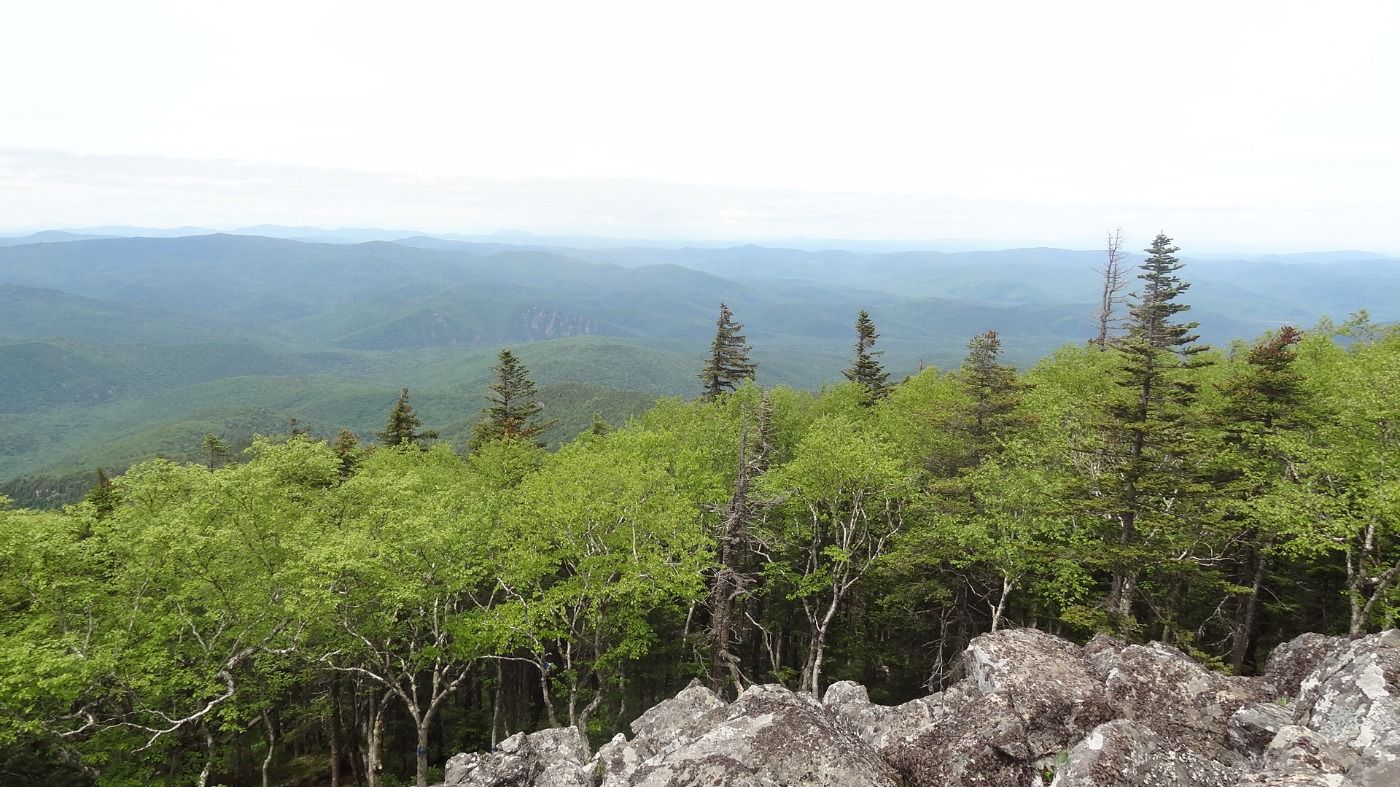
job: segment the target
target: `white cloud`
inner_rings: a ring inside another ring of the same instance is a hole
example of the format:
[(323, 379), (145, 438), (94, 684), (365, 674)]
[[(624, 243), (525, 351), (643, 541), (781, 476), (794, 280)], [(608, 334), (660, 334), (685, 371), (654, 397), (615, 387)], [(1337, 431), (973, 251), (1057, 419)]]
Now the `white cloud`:
[[(938, 237), (954, 234), (1056, 240), (1095, 236), (1104, 225), (1142, 221), (1215, 245), (1400, 247), (1390, 222), (1400, 207), (1400, 102), (1394, 101), (1400, 69), (1400, 5), (1382, 0), (1336, 4), (1261, 2), (1142, 4), (1116, 2), (888, 3), (383, 3), (307, 0), (219, 6), (199, 3), (29, 3), (6, 12), (10, 35), (0, 49), (0, 147), (73, 153), (65, 186), (12, 161), (28, 199), (15, 198), (16, 183), (0, 184), (6, 225), (107, 223), (144, 202), (149, 212), (123, 221), (232, 224), (235, 213), (285, 223), (390, 223), (472, 230), (478, 220), (534, 230), (706, 234)], [(103, 156), (135, 156), (175, 180), (140, 178)], [(404, 203), (389, 204), (378, 192), (388, 182)], [(281, 173), (249, 185), (239, 172)], [(117, 189), (136, 204), (117, 204), (105, 188)], [(461, 207), (462, 183), (480, 204)], [(239, 202), (237, 193), (256, 193), (259, 204)]]

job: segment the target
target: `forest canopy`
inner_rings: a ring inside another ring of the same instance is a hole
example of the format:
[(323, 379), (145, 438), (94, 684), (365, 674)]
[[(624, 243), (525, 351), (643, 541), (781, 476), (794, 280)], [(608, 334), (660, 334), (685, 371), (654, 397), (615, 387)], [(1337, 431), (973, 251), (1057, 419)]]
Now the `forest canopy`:
[(779, 682), (816, 693), (836, 679), (860, 680), (878, 701), (899, 701), (939, 689), (971, 636), (1009, 626), (1034, 626), (1077, 639), (1105, 630), (1129, 640), (1162, 639), (1229, 673), (1252, 673), (1274, 645), (1306, 630), (1357, 634), (1397, 624), (1400, 595), (1400, 332), (1358, 316), (1344, 324), (1272, 331), (1251, 344), (1205, 349), (1184, 317), (1189, 295), (1168, 239), (1157, 239), (1123, 324), (1107, 341), (1066, 346), (1026, 371), (1004, 364), (995, 330), (971, 338), (964, 364), (887, 383), (870, 349), (878, 315), (861, 314), (850, 382), (811, 392), (740, 382), (708, 386), (697, 400), (665, 399), (626, 425), (597, 424), (555, 452), (542, 450), (530, 429), (485, 431), (468, 454), (448, 444), (325, 442), (304, 434), (260, 439), (237, 461), (181, 464), (153, 459), (97, 484), (81, 503), (53, 512), (0, 508), (0, 762), (5, 776), (104, 784), (293, 782), (329, 772), (341, 783), (426, 782), (452, 752), (488, 748), (515, 731), (574, 724), (595, 745), (694, 677), (730, 697), (749, 683)]

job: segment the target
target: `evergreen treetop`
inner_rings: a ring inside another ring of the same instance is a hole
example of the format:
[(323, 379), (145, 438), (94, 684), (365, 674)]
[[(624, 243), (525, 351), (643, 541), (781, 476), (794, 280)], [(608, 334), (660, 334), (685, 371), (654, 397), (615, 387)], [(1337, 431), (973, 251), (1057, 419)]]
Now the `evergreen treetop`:
[(757, 366), (748, 357), (751, 349), (742, 333), (743, 325), (734, 320), (732, 311), (722, 302), (719, 317), (716, 324), (716, 332), (706, 364), (699, 377), (702, 382), (702, 399), (713, 400), (726, 391), (733, 391), (745, 380), (754, 378)]
[(537, 437), (553, 424), (537, 420), (544, 407), (537, 399), (538, 394), (526, 368), (509, 349), (501, 350), (494, 371), (497, 379), (489, 385), (490, 393), (486, 396), (489, 406), (483, 410), (484, 419), (474, 428), (470, 444), (473, 451), (494, 440), (506, 439), (532, 441), (543, 448), (543, 444)]
[(871, 349), (879, 337), (873, 322), (866, 310), (860, 310), (855, 325), (857, 337), (854, 348), (855, 356), (852, 366), (843, 372), (846, 378), (863, 386), (867, 390), (863, 403), (869, 405), (889, 394), (888, 373), (878, 359), (884, 352)]
[(404, 446), (420, 444), (423, 440), (436, 438), (439, 434), (434, 430), (418, 431), (423, 424), (408, 401), (409, 397), (409, 388), (405, 386), (391, 411), (385, 427), (379, 434), (380, 442), (387, 446)]

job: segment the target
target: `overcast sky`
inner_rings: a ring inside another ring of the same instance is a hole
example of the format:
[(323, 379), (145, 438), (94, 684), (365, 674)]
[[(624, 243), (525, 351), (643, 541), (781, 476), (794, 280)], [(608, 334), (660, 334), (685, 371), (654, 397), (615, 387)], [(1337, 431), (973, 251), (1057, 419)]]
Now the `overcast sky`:
[(1188, 250), (1400, 249), (1400, 2), (992, 2), (524, 2), (126, 2), (45, 0), (5, 4), (0, 23), (0, 231), (115, 224), (233, 227), (254, 223), (406, 227), (431, 231), (581, 233), (629, 237), (756, 240), (783, 238), (975, 239), (1085, 246), (1119, 224), (1136, 240), (1164, 229)]

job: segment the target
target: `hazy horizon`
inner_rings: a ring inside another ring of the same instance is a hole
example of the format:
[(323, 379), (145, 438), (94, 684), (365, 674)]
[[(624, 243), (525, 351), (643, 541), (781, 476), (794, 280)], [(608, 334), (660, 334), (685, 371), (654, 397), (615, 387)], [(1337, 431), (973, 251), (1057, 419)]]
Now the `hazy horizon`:
[(502, 232), (692, 241), (777, 242), (794, 238), (1095, 248), (1106, 230), (1122, 226), (1136, 249), (1160, 229), (1200, 253), (1356, 249), (1400, 253), (1393, 217), (1400, 214), (1400, 105), (1387, 100), (1400, 67), (1400, 7), (1392, 3), (1181, 3), (1168, 13), (1099, 1), (1064, 7), (1025, 2), (971, 7), (896, 3), (854, 12), (809, 4), (711, 4), (703, 14), (649, 3), (485, 7), (430, 3), (389, 12), (372, 3), (315, 1), (292, 5), (251, 2), (232, 15), (195, 5), (165, 2), (28, 4), (10, 11), (14, 38), (0, 54), (0, 67), (25, 77), (0, 84), (0, 102), (9, 109), (0, 139), (0, 231), (93, 226), (406, 226), (437, 234)]

